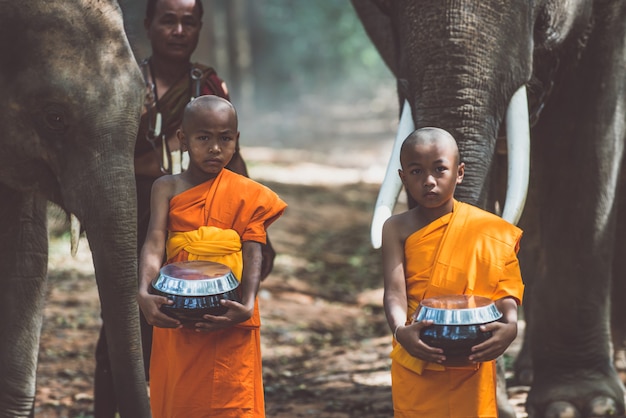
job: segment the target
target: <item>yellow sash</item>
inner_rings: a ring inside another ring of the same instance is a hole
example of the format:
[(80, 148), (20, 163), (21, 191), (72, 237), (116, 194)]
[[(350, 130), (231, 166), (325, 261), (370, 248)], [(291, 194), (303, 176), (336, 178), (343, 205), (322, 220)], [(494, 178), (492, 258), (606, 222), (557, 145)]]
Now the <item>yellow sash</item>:
[(231, 229), (223, 229), (212, 226), (202, 226), (197, 230), (185, 232), (170, 232), (167, 240), (166, 249), (167, 259), (170, 260), (183, 250), (189, 253), (188, 260), (197, 260), (217, 262), (228, 266), (236, 277), (241, 280), (243, 265), (241, 239), (237, 232)]

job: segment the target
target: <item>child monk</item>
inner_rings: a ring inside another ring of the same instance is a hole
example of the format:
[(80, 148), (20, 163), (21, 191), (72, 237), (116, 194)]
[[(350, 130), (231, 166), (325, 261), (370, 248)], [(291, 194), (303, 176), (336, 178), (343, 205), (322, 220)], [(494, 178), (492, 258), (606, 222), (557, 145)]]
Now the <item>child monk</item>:
[[(465, 165), (461, 162), (455, 140), (448, 132), (437, 128), (421, 128), (406, 138), (401, 149), (399, 174), (406, 190), (417, 203), (416, 207), (389, 218), (383, 228), (384, 306), (387, 319), (394, 336), (391, 358), (392, 392), (395, 417), (497, 417), (495, 359), (503, 353), (517, 335), (517, 307), (522, 301), (523, 287), (517, 256), (522, 231), (497, 216), (470, 205), (456, 201), (453, 197), (456, 185), (462, 183)], [(476, 295), (491, 298), (503, 314), (502, 321), (483, 325), (483, 331), (492, 331), (492, 337), (473, 347), (469, 365), (457, 368), (443, 367), (445, 357), (441, 349), (429, 346), (420, 340), (420, 331), (433, 322), (415, 322), (413, 318), (423, 298), (455, 294)]]
[[(150, 371), (151, 406), (154, 418), (245, 417), (265, 417), (260, 345), (260, 320), (257, 297), (261, 273), (261, 245), (266, 241), (266, 229), (285, 211), (286, 205), (271, 189), (224, 168), (235, 152), (239, 136), (236, 110), (227, 100), (214, 96), (200, 96), (186, 105), (181, 128), (177, 133), (182, 150), (189, 152), (190, 163), (188, 170), (180, 174), (162, 176), (154, 182), (151, 200), (151, 215), (147, 237), (140, 256), (138, 302), (148, 322), (155, 326)], [(166, 298), (148, 293), (151, 282), (159, 273), (165, 251), (167, 263), (189, 260), (208, 260), (228, 265), (240, 282), (242, 302), (226, 300), (220, 302), (229, 310), (222, 316), (204, 315), (204, 320), (187, 327), (160, 311), (161, 306), (172, 303)]]

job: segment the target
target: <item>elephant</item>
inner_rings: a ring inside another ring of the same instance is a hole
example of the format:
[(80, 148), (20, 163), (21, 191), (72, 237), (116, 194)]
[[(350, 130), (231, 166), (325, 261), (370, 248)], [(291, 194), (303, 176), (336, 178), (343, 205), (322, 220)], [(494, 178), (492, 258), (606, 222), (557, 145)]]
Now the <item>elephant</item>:
[(103, 318), (107, 325), (111, 363), (122, 418), (151, 417), (143, 365), (136, 298), (137, 284), (135, 186), (133, 172), (133, 151), (144, 92), (142, 77), (123, 29), (122, 13), (117, 2), (112, 0), (70, 0), (62, 2), (0, 0), (0, 86), (0, 125), (2, 132), (0, 148), (0, 288), (0, 416), (5, 417), (33, 417), (38, 349), (45, 301), (48, 252), (47, 203), (52, 202), (71, 214), (73, 237), (84, 228), (92, 253)]
[[(525, 230), (519, 257), (526, 288), (524, 301), (526, 325), (524, 348), (516, 363), (516, 378), (526, 379), (531, 385), (525, 406), (530, 417), (603, 416), (624, 415), (624, 389), (611, 355), (623, 348), (623, 330), (626, 259), (625, 174), (622, 167), (626, 125), (626, 2), (622, 0), (351, 0), (365, 30), (397, 80), (399, 103), (406, 103), (413, 128), (435, 126), (448, 130), (457, 140), (466, 167), (464, 182), (457, 187), (456, 198), (500, 214), (505, 177), (502, 167), (527, 166), (526, 174), (511, 174), (508, 180), (522, 178), (520, 188), (529, 190), (519, 201), (525, 207), (518, 224)], [(503, 138), (516, 121), (505, 119), (509, 101), (522, 91), (521, 110), (529, 115), (524, 129), (529, 135), (528, 163), (518, 164), (521, 153), (502, 151)]]

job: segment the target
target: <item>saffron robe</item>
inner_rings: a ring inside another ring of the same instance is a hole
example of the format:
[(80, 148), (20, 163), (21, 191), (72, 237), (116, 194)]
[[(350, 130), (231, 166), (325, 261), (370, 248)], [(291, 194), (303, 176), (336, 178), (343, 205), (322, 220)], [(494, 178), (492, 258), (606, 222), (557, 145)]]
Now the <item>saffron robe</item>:
[[(232, 328), (208, 333), (197, 333), (192, 328), (170, 329), (154, 327), (150, 373), (151, 408), (154, 418), (265, 418), (260, 345), (260, 318), (257, 299), (252, 318)], [(241, 242), (250, 240), (265, 243), (267, 227), (285, 211), (286, 204), (271, 190), (245, 177), (224, 169), (215, 178), (171, 198), (168, 226), (167, 263), (188, 260), (207, 260), (227, 264), (237, 277), (241, 278), (242, 267)]]
[[(405, 243), (405, 272), (407, 289), (408, 311), (407, 323), (411, 323), (422, 299), (430, 297), (454, 294), (486, 296), (495, 301), (504, 297), (512, 297), (521, 305), (524, 287), (517, 257), (522, 231), (497, 216), (470, 205), (456, 201), (452, 212), (434, 221), (409, 236)], [(412, 356), (397, 342), (393, 341), (391, 374), (392, 378), (392, 394), (396, 418), (425, 417), (497, 417), (495, 361), (454, 368), (425, 362)]]

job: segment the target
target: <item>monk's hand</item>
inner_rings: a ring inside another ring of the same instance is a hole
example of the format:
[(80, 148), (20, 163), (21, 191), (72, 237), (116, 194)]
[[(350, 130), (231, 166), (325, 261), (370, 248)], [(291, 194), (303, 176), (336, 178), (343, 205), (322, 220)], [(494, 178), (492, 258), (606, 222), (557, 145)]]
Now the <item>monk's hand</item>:
[(428, 321), (419, 321), (407, 326), (400, 326), (396, 332), (396, 341), (401, 344), (407, 352), (413, 356), (422, 360), (434, 363), (440, 363), (446, 360), (442, 349), (434, 347), (428, 345), (420, 339), (421, 330), (430, 325), (434, 322), (430, 320)]
[(517, 335), (517, 322), (506, 323), (497, 321), (485, 325), (481, 325), (480, 329), (484, 332), (490, 331), (493, 335), (482, 343), (472, 347), (472, 353), (469, 357), (469, 360), (475, 362), (483, 362), (493, 360), (502, 355), (514, 340)]
[(195, 323), (196, 332), (210, 332), (231, 327), (250, 319), (254, 311), (254, 304), (250, 308), (236, 301), (223, 299), (220, 302), (222, 306), (228, 308), (225, 314), (218, 316), (208, 314), (203, 316), (204, 321)]
[(165, 328), (178, 328), (182, 327), (181, 322), (165, 314), (161, 310), (162, 305), (170, 305), (174, 302), (165, 297), (151, 294), (145, 291), (143, 292), (138, 292), (137, 299), (139, 306), (145, 317), (148, 324), (158, 327)]

